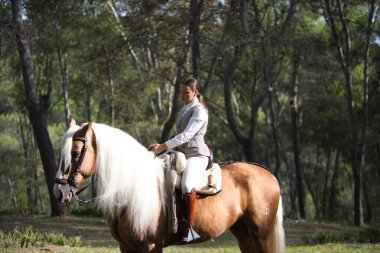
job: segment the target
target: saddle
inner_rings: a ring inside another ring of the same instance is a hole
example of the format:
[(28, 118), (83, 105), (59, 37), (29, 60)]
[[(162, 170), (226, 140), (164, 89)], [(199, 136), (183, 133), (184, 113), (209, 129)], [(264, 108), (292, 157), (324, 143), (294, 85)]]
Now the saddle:
[[(178, 225), (177, 209), (176, 204), (176, 199), (181, 197), (180, 190), (181, 192), (181, 182), (182, 174), (186, 166), (187, 161), (185, 156), (183, 153), (176, 151), (172, 151), (159, 156), (164, 160), (165, 174), (165, 188), (167, 195), (167, 202), (166, 204), (168, 224), (168, 233), (172, 233), (176, 234), (179, 228)], [(196, 188), (196, 193), (204, 195), (214, 195), (218, 193), (222, 190), (222, 176), (221, 169), (219, 165), (215, 163), (208, 164), (208, 166), (198, 184)]]
[[(196, 193), (204, 195), (214, 195), (218, 193), (222, 190), (222, 175), (220, 166), (216, 163), (211, 163), (205, 171), (198, 184), (196, 187)], [(167, 178), (164, 180), (173, 180), (174, 176), (175, 189), (181, 189), (181, 184), (182, 174), (186, 166), (187, 161), (185, 156), (182, 152), (175, 151), (167, 153), (160, 157), (165, 160), (165, 166), (166, 170), (171, 170), (177, 173), (176, 175), (169, 177), (172, 179)]]

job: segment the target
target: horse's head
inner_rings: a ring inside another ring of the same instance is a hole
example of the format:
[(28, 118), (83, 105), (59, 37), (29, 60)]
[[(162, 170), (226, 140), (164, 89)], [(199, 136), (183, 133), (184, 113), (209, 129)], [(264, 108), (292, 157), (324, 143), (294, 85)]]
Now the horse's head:
[(69, 146), (65, 151), (63, 146), (62, 149), (60, 163), (60, 167), (62, 167), (58, 172), (54, 187), (54, 195), (59, 201), (67, 203), (75, 196), (81, 184), (88, 178), (92, 176), (95, 171), (96, 157), (96, 151), (95, 136), (92, 127), (92, 122), (78, 129), (67, 141)]

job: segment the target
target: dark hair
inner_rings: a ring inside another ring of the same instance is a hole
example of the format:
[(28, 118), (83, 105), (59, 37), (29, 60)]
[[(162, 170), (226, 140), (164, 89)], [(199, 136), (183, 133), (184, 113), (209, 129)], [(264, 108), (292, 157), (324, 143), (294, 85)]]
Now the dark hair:
[(186, 80), (181, 84), (183, 84), (189, 87), (198, 94), (196, 95), (200, 103), (205, 107), (206, 107), (203, 96), (200, 92), (201, 88), (200, 89), (200, 85), (197, 79), (193, 78), (190, 78)]

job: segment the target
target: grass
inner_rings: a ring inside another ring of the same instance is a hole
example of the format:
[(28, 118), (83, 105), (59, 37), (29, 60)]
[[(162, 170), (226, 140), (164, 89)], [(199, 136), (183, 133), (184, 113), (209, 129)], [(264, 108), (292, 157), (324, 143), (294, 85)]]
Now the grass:
[(79, 238), (68, 238), (61, 233), (49, 232), (51, 233), (45, 232), (42, 233), (34, 230), (30, 225), (26, 227), (16, 228), (13, 232), (9, 233), (4, 233), (0, 230), (0, 248), (19, 247), (23, 248), (34, 247), (43, 247), (47, 245), (70, 246), (74, 247), (82, 244)]
[[(90, 217), (78, 217), (54, 218), (43, 216), (24, 216), (0, 215), (0, 252), (17, 253), (41, 252), (80, 253), (114, 253), (119, 252), (117, 244), (112, 238), (105, 222), (102, 218)], [(380, 244), (357, 243), (361, 241), (352, 239), (359, 238), (364, 234), (367, 238), (375, 236), (378, 238), (379, 230), (371, 228), (363, 230), (363, 234), (358, 234), (357, 229), (352, 227), (336, 225), (315, 223), (310, 223), (302, 221), (288, 221), (285, 224), (285, 228), (287, 240), (287, 252), (294, 253), (308, 252), (319, 253), (367, 253), (380, 252)], [(230, 233), (226, 233), (212, 241), (207, 242), (200, 244), (177, 246), (171, 246), (164, 249), (164, 253), (196, 253), (200, 252), (215, 253), (231, 253), (240, 252), (236, 241)], [(344, 240), (344, 244), (340, 241), (343, 237), (349, 240)], [(304, 246), (308, 243), (317, 244)]]
[[(380, 245), (373, 245), (369, 244), (363, 245), (337, 244), (329, 244), (325, 245), (305, 246), (293, 246), (287, 247), (287, 253), (376, 253), (380, 252)], [(116, 253), (120, 252), (118, 247), (93, 247), (89, 246), (79, 247), (67, 247), (50, 246), (46, 247), (13, 248), (0, 249), (0, 252), (9, 253), (55, 252), (64, 253)], [(197, 247), (194, 245), (190, 246), (176, 246), (165, 248), (163, 253), (233, 253), (240, 252), (237, 246), (225, 246), (221, 247), (217, 246), (213, 247)]]
[(45, 247), (21, 248), (18, 248), (12, 247), (5, 249), (1, 249), (0, 247), (0, 252), (3, 253), (120, 253), (119, 249), (116, 247), (92, 247), (88, 246), (84, 247), (65, 247), (51, 246), (47, 246)]
[(116, 242), (112, 238), (106, 223), (102, 218), (88, 217), (77, 217), (73, 216), (67, 217), (51, 217), (38, 215), (38, 216), (7, 215), (6, 215), (0, 215), (0, 231), (7, 233), (13, 233), (17, 228), (31, 226), (35, 231), (51, 233), (53, 232), (65, 235), (66, 237), (75, 238), (91, 246), (101, 247), (102, 246), (117, 246)]
[(358, 245), (346, 244), (324, 244), (326, 245), (304, 246), (300, 246), (288, 247), (287, 250), (288, 253), (373, 253), (377, 252), (376, 253), (380, 252), (380, 245), (378, 244), (362, 244)]

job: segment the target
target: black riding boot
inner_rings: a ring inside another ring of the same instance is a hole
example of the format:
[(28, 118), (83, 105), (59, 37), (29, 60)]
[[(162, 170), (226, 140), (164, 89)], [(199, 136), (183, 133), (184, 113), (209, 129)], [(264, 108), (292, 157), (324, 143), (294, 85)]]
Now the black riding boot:
[(186, 243), (199, 238), (200, 237), (194, 230), (192, 226), (194, 225), (194, 220), (196, 197), (196, 193), (194, 187), (191, 192), (183, 195), (184, 205), (184, 213), (183, 217), (184, 223), (184, 228), (183, 233), (182, 242), (186, 242)]

